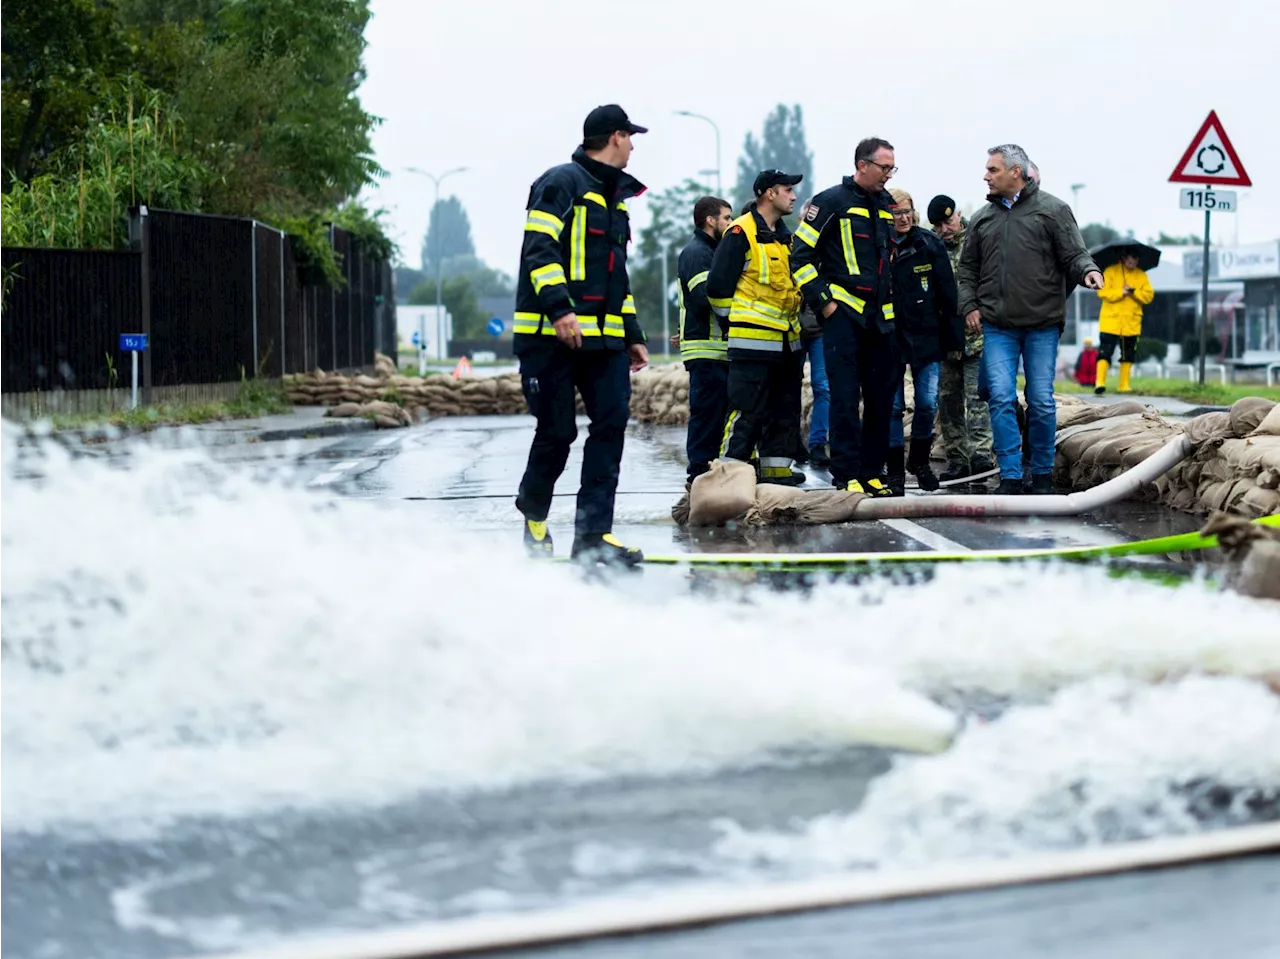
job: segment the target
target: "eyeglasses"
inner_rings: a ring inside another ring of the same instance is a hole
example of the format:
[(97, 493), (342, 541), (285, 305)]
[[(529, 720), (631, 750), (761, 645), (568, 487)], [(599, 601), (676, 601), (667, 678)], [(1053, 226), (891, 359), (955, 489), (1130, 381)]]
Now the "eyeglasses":
[(887, 175), (893, 175), (900, 169), (895, 165), (886, 165), (873, 160), (868, 160), (864, 161), (878, 167)]
[(894, 218), (911, 218), (914, 214), (914, 209), (907, 209), (905, 210), (895, 210), (891, 211)]

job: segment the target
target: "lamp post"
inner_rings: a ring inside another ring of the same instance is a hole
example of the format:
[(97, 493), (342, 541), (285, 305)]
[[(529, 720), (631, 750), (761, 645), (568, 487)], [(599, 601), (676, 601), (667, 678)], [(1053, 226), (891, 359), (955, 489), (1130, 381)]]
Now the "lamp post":
[(1075, 183), (1070, 186), (1073, 196), (1073, 211), (1079, 220), (1079, 194), (1087, 185), (1083, 183)]
[(715, 164), (716, 190), (717, 195), (722, 195), (721, 172), (720, 159), (721, 155), (720, 142), (720, 131), (714, 121), (704, 115), (685, 110), (673, 111), (676, 115), (700, 119), (710, 124), (715, 132), (716, 146), (716, 160)]
[[(442, 360), (444, 357), (444, 328), (442, 308), (442, 259), (437, 250), (436, 263), (436, 298), (438, 350)], [(438, 206), (440, 195), (440, 183), (450, 175), (467, 171), (469, 167), (460, 167), (445, 172), (438, 176), (415, 167), (407, 167), (406, 171), (431, 178), (435, 188), (435, 195), (432, 210), (434, 211)], [(426, 359), (425, 355), (426, 343), (425, 330), (420, 320), (420, 337), (422, 341), (419, 368), (420, 375), (425, 374)]]

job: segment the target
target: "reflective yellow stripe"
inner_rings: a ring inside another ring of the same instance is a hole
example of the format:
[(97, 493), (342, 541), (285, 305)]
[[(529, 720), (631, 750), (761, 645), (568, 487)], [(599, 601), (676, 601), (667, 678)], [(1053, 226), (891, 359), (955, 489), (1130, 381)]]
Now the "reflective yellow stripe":
[(616, 204), (616, 209), (621, 210), (619, 211), (627, 212), (628, 208), (626, 203), (622, 201), (618, 201)]
[(855, 250), (853, 234), (851, 221), (843, 218), (840, 222), (841, 237), (847, 273), (852, 276), (857, 276), (860, 272)]
[(733, 297), (716, 298), (708, 297), (708, 303), (713, 309), (726, 310), (732, 306)]
[(848, 293), (845, 289), (836, 284), (830, 284), (830, 288), (833, 298), (838, 301), (850, 306), (858, 313), (863, 313), (865, 309), (865, 301)]
[(820, 235), (818, 231), (806, 223), (801, 223), (797, 228), (794, 235), (805, 243), (811, 247), (815, 247), (820, 237)]
[(538, 334), (539, 326), (543, 318), (542, 314), (530, 312), (515, 312), (513, 319), (513, 332), (519, 334)]
[(742, 413), (737, 410), (733, 410), (727, 415), (719, 455), (723, 459), (726, 453), (734, 427)]
[(926, 264), (913, 267), (913, 272), (917, 273), (921, 273), (930, 271), (934, 268), (932, 264)]
[(759, 282), (763, 285), (768, 285), (770, 282), (769, 276), (770, 264), (770, 259), (763, 247), (757, 246), (759, 253), (760, 264), (759, 275)]
[(690, 292), (691, 292), (699, 285), (708, 279), (709, 271), (703, 271), (703, 272), (696, 274), (690, 278), (687, 285)]
[(808, 264), (793, 273), (793, 277), (797, 285), (801, 287), (811, 281), (817, 278), (818, 272), (815, 266), (811, 264)]
[(570, 266), (569, 278), (576, 281), (586, 280), (585, 258), (585, 245), (587, 226), (587, 211), (585, 206), (578, 205), (574, 207), (571, 235)]
[(784, 315), (782, 310), (770, 304), (750, 300), (743, 297), (734, 296), (731, 306), (735, 309), (742, 309), (756, 311), (768, 316), (775, 318), (783, 318)]
[(636, 309), (633, 295), (628, 294), (625, 299), (621, 310), (622, 314), (636, 314)]
[(525, 227), (525, 231), (545, 233), (558, 241), (564, 225), (562, 220), (550, 213), (538, 210), (529, 210)]
[(883, 210), (879, 210), (879, 216), (881, 219), (885, 219), (890, 221), (894, 220), (892, 214)]
[(887, 320), (891, 320), (895, 319), (894, 307), (893, 307), (892, 303), (885, 303), (882, 309), (883, 316)]
[(868, 208), (860, 207), (850, 207), (847, 211), (848, 213), (868, 218), (870, 218), (870, 213)]
[(731, 330), (729, 338), (730, 345), (736, 339), (744, 339), (774, 342), (782, 342), (782, 330), (758, 329), (750, 327), (736, 327)]
[(583, 199), (592, 201), (607, 209), (607, 204), (603, 197), (599, 194), (594, 192), (588, 192), (584, 194)]
[(532, 270), (530, 276), (536, 293), (540, 293), (546, 287), (565, 284), (566, 280), (562, 264), (553, 263), (548, 265)]

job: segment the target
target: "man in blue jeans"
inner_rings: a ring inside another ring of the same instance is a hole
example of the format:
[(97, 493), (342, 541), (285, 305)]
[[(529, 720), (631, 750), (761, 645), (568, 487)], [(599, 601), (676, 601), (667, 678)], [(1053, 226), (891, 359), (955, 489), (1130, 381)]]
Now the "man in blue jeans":
[(806, 308), (801, 311), (802, 341), (803, 349), (808, 358), (811, 390), (813, 398), (807, 448), (802, 448), (797, 459), (798, 465), (808, 463), (818, 469), (830, 469), (828, 442), (830, 411), (830, 388), (826, 368), (821, 329), (811, 311)]
[(1068, 282), (1096, 290), (1102, 287), (1103, 276), (1086, 249), (1069, 205), (1043, 191), (1028, 176), (1030, 161), (1025, 151), (1013, 143), (990, 148), (984, 178), (989, 188), (988, 205), (971, 221), (958, 272), (961, 308), (968, 330), (984, 334), (982, 377), (988, 392), (995, 452), (1001, 477), (997, 495), (1024, 493), (1023, 456), (1017, 417), (1017, 376), (1020, 359), (1025, 369), (1031, 494), (1052, 494), (1056, 416), (1053, 388), (1058, 343), (1065, 320)]

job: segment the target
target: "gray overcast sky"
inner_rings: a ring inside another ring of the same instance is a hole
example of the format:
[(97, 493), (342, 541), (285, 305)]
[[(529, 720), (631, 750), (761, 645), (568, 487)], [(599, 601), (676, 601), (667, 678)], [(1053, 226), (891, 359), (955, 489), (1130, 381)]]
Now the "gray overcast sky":
[[(707, 123), (672, 115), (679, 108), (706, 114), (720, 126), (722, 178), (729, 192), (744, 136), (779, 102), (802, 104), (819, 190), (849, 172), (855, 143), (869, 134), (893, 141), (900, 171), (893, 180), (923, 207), (936, 192), (950, 193), (967, 210), (983, 201), (985, 148), (1005, 140), (1021, 143), (1041, 169), (1045, 189), (1070, 201), (1072, 183), (1083, 182), (1078, 219), (1134, 229), (1138, 237), (1203, 230), (1200, 214), (1178, 210), (1178, 193), (1167, 178), (1209, 110), (1215, 108), (1253, 181), (1237, 214), (1214, 216), (1214, 241), (1267, 241), (1280, 235), (1280, 120), (1276, 61), (1280, 14), (1271, 0), (1150, 0), (1146, 3), (1097, 0), (996, 2), (969, 0), (895, 0), (869, 4), (848, 0), (782, 4), (757, 0), (562, 0), (450, 3), (433, 0), (374, 0), (362, 98), (365, 108), (385, 121), (373, 136), (377, 159), (389, 174), (366, 198), (387, 210), (407, 265), (415, 267), (434, 192), (430, 180), (403, 171), (409, 165), (437, 172), (464, 165), (471, 169), (446, 180), (441, 195), (457, 194), (468, 210), (479, 256), (510, 273), (517, 265), (527, 187), (546, 167), (566, 160), (581, 137), (582, 118), (597, 103), (618, 102), (651, 133), (640, 136), (628, 170), (656, 192), (714, 164), (714, 135)], [(841, 63), (868, 48), (884, 51), (875, 63), (844, 72)], [(631, 205), (638, 225), (649, 217), (643, 197)]]

